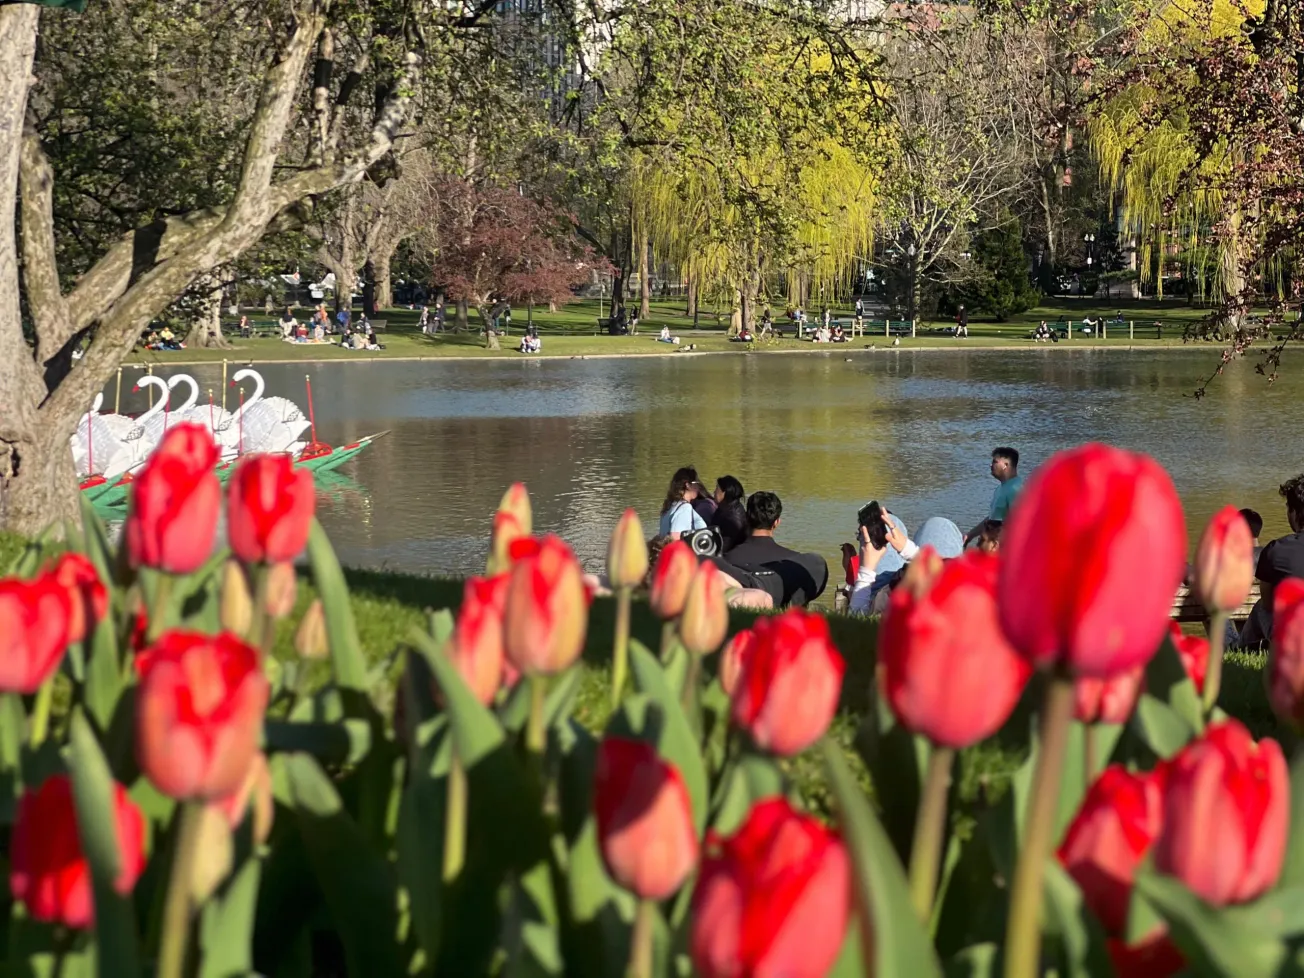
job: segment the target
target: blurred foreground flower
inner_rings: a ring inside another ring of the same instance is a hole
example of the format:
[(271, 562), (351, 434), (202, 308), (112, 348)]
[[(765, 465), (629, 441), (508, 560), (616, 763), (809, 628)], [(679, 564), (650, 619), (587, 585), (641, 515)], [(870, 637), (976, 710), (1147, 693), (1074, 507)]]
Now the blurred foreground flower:
[(32, 694), (57, 670), (69, 642), (69, 623), (72, 613), (68, 590), (48, 574), (30, 580), (0, 579), (0, 692)]
[(221, 488), (214, 468), (218, 460), (218, 450), (209, 431), (198, 424), (183, 423), (170, 428), (133, 483), (130, 506), (123, 533), (129, 560), (133, 567), (148, 567), (174, 574), (189, 574), (199, 569), (212, 553), (221, 499)]
[(504, 641), (506, 654), (516, 668), (528, 675), (552, 675), (563, 671), (577, 660), (584, 646), (587, 623), (587, 601), (580, 567), (569, 547), (557, 537), (549, 535), (538, 542), (538, 551), (513, 563), (504, 612)]
[(305, 549), (315, 510), (315, 491), (313, 473), (309, 470), (295, 467), (288, 455), (247, 455), (238, 465), (229, 482), (227, 513), (229, 542), (236, 558), (247, 564), (276, 564), (292, 561)]
[(58, 584), (66, 589), (69, 597), (68, 643), (82, 642), (94, 631), (95, 627), (107, 614), (109, 602), (108, 593), (94, 565), (87, 557), (78, 553), (66, 553), (60, 557), (48, 572)]
[(1213, 515), (1202, 534), (1196, 552), (1193, 581), (1193, 589), (1208, 610), (1226, 612), (1234, 610), (1244, 602), (1251, 588), (1254, 576), (1253, 553), (1254, 546), (1253, 535), (1247, 522), (1237, 509), (1229, 505)]

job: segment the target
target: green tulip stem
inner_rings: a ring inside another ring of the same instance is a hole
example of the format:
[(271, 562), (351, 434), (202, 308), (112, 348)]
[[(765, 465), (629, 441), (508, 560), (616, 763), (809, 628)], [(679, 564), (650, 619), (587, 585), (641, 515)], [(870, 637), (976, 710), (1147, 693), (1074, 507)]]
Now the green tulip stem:
[(1074, 706), (1074, 683), (1068, 672), (1057, 671), (1050, 677), (1042, 712), (1040, 746), (1025, 825), (1024, 841), (1013, 880), (1005, 944), (1005, 978), (1035, 978), (1039, 974), (1041, 917), (1044, 863), (1051, 849), (1068, 736)]
[(1210, 713), (1216, 705), (1219, 697), (1224, 654), (1227, 614), (1219, 610), (1212, 613), (1209, 624), (1209, 652), (1203, 696), (1203, 707), (1206, 715)]
[(467, 775), (455, 743), (452, 750), (447, 786), (443, 880), (447, 883), (455, 879), (462, 869), (465, 859), (467, 808)]
[(652, 900), (644, 898), (639, 900), (636, 912), (631, 942), (629, 965), (627, 973), (628, 978), (651, 978), (653, 969), (653, 944), (656, 903)]
[(157, 640), (165, 629), (168, 616), (167, 612), (172, 592), (173, 579), (170, 575), (160, 572), (157, 577), (154, 605), (149, 610), (149, 617), (147, 631), (147, 640), (151, 643)]
[(156, 972), (157, 978), (181, 978), (185, 973), (185, 963), (191, 920), (191, 889), (198, 850), (199, 834), (202, 821), (203, 807), (200, 802), (182, 802), (176, 810), (177, 831), (163, 920)]
[(611, 698), (611, 704), (613, 711), (619, 708), (628, 674), (628, 648), (630, 625), (631, 597), (631, 589), (627, 587), (616, 588), (616, 612), (613, 651), (613, 664)]
[(36, 749), (44, 742), (48, 733), (55, 679), (55, 675), (51, 674), (41, 685), (37, 692), (30, 721), (29, 742), (31, 748)]
[(546, 749), (546, 725), (545, 721), (546, 687), (546, 677), (535, 674), (527, 676), (527, 681), (530, 685), (530, 707), (526, 735), (526, 746), (529, 753), (540, 757)]
[(942, 846), (946, 823), (948, 793), (955, 754), (955, 749), (934, 744), (930, 753), (921, 801), (917, 812), (910, 864), (910, 885), (913, 905), (920, 919), (927, 925), (931, 919)]
[(660, 647), (660, 659), (663, 663), (667, 661), (669, 657), (674, 644), (677, 640), (677, 619), (672, 619), (663, 623)]
[(248, 640), (265, 654), (270, 653), (275, 633), (275, 621), (267, 611), (268, 597), (271, 575), (268, 565), (258, 565), (249, 568), (253, 583), (254, 598), (252, 615)]

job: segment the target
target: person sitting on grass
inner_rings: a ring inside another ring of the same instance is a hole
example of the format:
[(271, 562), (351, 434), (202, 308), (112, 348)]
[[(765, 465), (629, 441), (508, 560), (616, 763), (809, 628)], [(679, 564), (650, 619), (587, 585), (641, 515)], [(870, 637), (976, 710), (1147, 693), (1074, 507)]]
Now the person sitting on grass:
[(666, 343), (673, 343), (677, 340), (672, 336), (668, 326), (663, 326), (657, 339), (657, 342)]
[(1038, 342), (1048, 342), (1051, 338), (1051, 332), (1047, 322), (1042, 320), (1034, 331), (1034, 340)]
[(701, 490), (696, 469), (692, 467), (681, 467), (673, 474), (665, 499), (661, 508), (658, 532), (659, 536), (680, 536), (705, 528), (707, 523), (694, 504)]
[(847, 342), (847, 339), (840, 321), (833, 326), (831, 341), (837, 343)]
[(283, 339), (290, 339), (293, 337), (297, 322), (295, 317), (291, 308), (287, 307), (284, 313), (280, 318), (279, 322)]
[(729, 571), (731, 566), (746, 572), (771, 571), (777, 575), (783, 589), (777, 596), (776, 604), (782, 607), (791, 605), (804, 606), (818, 598), (826, 588), (829, 574), (827, 562), (819, 554), (799, 552), (782, 546), (774, 538), (781, 521), (782, 505), (780, 498), (774, 492), (760, 491), (749, 496), (746, 506), (749, 534), (745, 541), (733, 547), (722, 561), (721, 570)]

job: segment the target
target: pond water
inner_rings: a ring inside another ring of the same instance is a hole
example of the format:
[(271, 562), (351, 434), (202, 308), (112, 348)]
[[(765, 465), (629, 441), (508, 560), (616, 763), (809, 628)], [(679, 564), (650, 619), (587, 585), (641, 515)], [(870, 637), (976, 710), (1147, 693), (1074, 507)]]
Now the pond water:
[[(914, 528), (931, 515), (946, 515), (967, 529), (984, 515), (995, 484), (987, 471), (991, 447), (1008, 444), (1020, 449), (1025, 474), (1055, 451), (1090, 439), (1151, 453), (1170, 471), (1184, 502), (1192, 538), (1212, 512), (1225, 503), (1256, 508), (1265, 516), (1265, 539), (1287, 532), (1277, 485), (1304, 467), (1304, 369), (1289, 370), (1270, 388), (1249, 362), (1233, 364), (1201, 402), (1188, 395), (1216, 363), (1216, 352), (1039, 351), (878, 352), (649, 358), (269, 365), (261, 368), (268, 390), (305, 406), (304, 373), (311, 375), (319, 439), (336, 445), (382, 429), (391, 432), (335, 474), (319, 479), (319, 514), (346, 565), (459, 575), (482, 569), (492, 511), (511, 480), (526, 480), (534, 500), (536, 529), (563, 535), (591, 570), (602, 566), (608, 532), (626, 506), (636, 506), (650, 535), (672, 470), (693, 463), (709, 485), (718, 474), (735, 474), (747, 489), (777, 491), (785, 508), (778, 538), (787, 545), (823, 553), (836, 566), (839, 543), (853, 538), (856, 508), (876, 497)], [(125, 371), (120, 410), (133, 414), (145, 407), (144, 394), (129, 393), (135, 371)], [(221, 365), (185, 368), (220, 398)]]

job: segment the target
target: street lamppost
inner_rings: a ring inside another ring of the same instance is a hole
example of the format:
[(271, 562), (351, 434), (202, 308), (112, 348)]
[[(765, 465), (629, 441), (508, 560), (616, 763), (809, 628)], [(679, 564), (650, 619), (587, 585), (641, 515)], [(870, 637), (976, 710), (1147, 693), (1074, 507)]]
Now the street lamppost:
[(1093, 263), (1093, 251), (1096, 235), (1089, 233), (1083, 236), (1087, 247), (1087, 253), (1086, 262), (1089, 272)]

